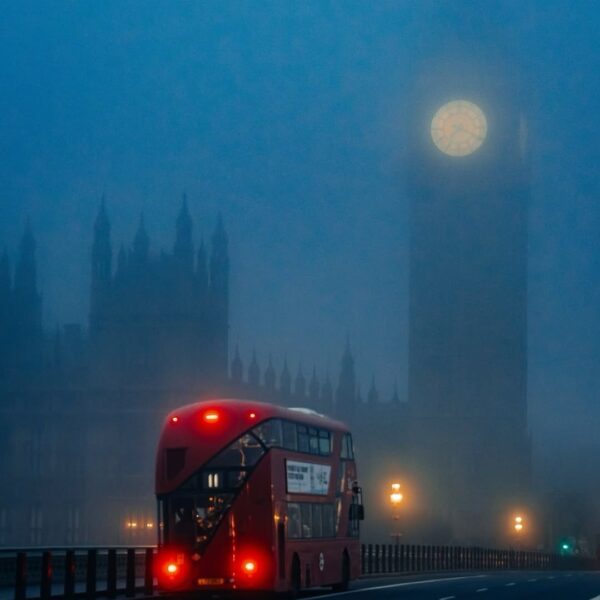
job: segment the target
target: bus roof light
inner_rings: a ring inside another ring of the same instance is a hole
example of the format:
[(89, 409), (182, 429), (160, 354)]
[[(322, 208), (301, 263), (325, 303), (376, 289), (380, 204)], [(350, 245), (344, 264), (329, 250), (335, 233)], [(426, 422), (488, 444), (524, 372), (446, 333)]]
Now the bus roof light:
[(209, 410), (204, 413), (203, 418), (205, 422), (210, 423), (214, 423), (218, 422), (220, 417), (219, 413), (215, 410)]

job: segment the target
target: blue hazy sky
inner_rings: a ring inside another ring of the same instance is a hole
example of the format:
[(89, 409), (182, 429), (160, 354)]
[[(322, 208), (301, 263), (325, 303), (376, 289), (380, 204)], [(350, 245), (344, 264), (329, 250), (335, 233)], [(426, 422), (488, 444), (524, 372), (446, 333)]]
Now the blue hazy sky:
[(85, 322), (88, 308), (89, 259), (92, 225), (101, 194), (106, 194), (115, 245), (131, 240), (143, 211), (155, 251), (172, 244), (174, 221), (184, 190), (188, 196), (197, 234), (211, 235), (218, 211), (222, 211), (230, 237), (232, 265), (232, 343), (238, 341), (246, 359), (254, 346), (262, 366), (271, 352), (279, 369), (285, 352), (292, 364), (336, 373), (347, 333), (356, 353), (363, 396), (374, 372), (382, 395), (389, 396), (395, 377), (405, 395), (407, 347), (407, 207), (402, 178), (404, 103), (421, 55), (433, 51), (434, 41), (453, 35), (503, 41), (516, 71), (525, 75), (532, 101), (528, 118), (534, 150), (530, 248), (530, 393), (535, 440), (555, 435), (556, 447), (593, 444), (600, 422), (599, 384), (600, 318), (599, 192), (600, 100), (600, 8), (596, 2), (324, 2), (2, 2), (0, 25), (0, 237), (13, 258), (26, 215), (31, 216), (37, 238), (46, 323)]

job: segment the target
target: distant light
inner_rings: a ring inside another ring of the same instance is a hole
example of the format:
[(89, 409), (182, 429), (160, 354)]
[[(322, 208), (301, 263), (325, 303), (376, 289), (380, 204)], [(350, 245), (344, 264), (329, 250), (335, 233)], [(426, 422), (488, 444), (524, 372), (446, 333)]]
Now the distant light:
[(147, 524), (146, 522), (146, 528), (151, 529), (155, 526), (154, 525), (152, 522), (148, 522)]
[(516, 517), (515, 518), (515, 522), (518, 523), (522, 523), (523, 520), (522, 517), (518, 516)]
[(569, 549), (569, 544), (565, 543), (562, 544), (562, 549), (567, 550)]
[(206, 412), (205, 411), (203, 418), (205, 422), (210, 423), (217, 423), (220, 417), (218, 412), (214, 410), (210, 410)]
[(171, 422), (175, 424), (176, 423), (178, 423), (179, 419), (179, 417), (178, 416), (174, 416), (171, 418)]
[(166, 570), (167, 572), (172, 575), (176, 574), (178, 570), (178, 566), (174, 563), (169, 563), (168, 565), (167, 563)]
[(514, 525), (514, 529), (517, 531), (521, 531), (523, 528), (523, 524), (521, 523), (517, 523)]
[(249, 414), (249, 418), (251, 419), (255, 419), (256, 417), (256, 413), (254, 412), (250, 412)]
[(399, 483), (392, 483), (391, 487), (394, 492), (398, 492), (400, 489), (401, 488), (401, 484)]
[(137, 528), (137, 522), (131, 522), (131, 525), (130, 523), (131, 528)]

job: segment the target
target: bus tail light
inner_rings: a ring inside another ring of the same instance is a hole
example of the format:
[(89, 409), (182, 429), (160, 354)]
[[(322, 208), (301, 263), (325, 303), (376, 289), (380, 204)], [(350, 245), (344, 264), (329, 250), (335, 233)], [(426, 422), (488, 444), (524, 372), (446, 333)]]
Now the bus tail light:
[(256, 561), (252, 560), (247, 560), (243, 561), (242, 566), (244, 572), (247, 576), (251, 576), (255, 574), (257, 569), (257, 565)]
[(157, 564), (157, 571), (156, 573), (160, 588), (171, 589), (177, 588), (186, 582), (189, 571), (189, 565), (187, 565), (184, 553), (176, 552), (168, 552), (164, 555), (159, 557)]

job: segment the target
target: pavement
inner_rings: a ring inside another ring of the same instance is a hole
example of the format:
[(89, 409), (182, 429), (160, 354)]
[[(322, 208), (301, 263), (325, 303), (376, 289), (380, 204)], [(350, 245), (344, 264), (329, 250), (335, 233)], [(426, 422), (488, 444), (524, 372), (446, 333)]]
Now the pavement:
[(535, 571), (503, 571), (503, 572), (442, 574), (438, 576), (427, 575), (410, 577), (402, 576), (360, 580), (352, 583), (348, 591), (340, 593), (320, 592), (306, 594), (305, 598), (346, 600), (455, 600), (467, 598), (477, 600), (522, 600), (526, 599), (553, 600), (600, 600), (600, 571), (589, 572), (581, 571), (565, 572)]

